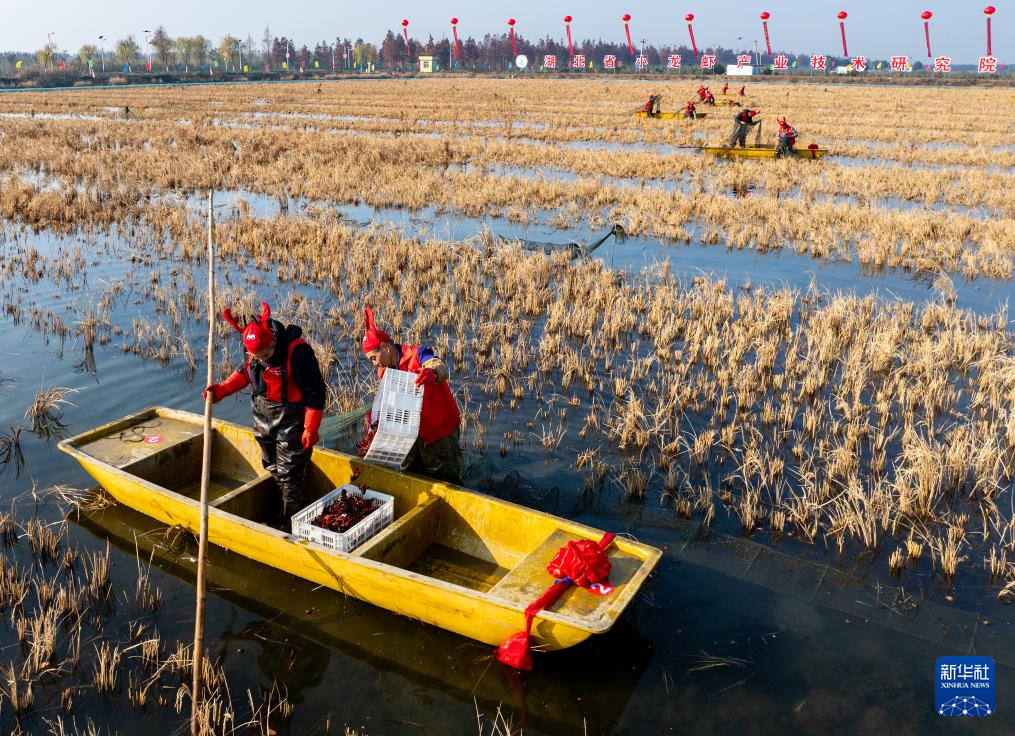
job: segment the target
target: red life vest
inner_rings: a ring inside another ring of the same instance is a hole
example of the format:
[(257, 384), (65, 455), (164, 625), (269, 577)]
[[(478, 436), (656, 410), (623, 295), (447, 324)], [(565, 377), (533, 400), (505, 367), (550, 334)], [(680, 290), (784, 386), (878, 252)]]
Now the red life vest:
[[(301, 337), (289, 342), (285, 367), (268, 365), (263, 371), (262, 376), (266, 389), (265, 397), (270, 401), (276, 403), (301, 403), (303, 396), (293, 377), (291, 367), (291, 360), (294, 349), (299, 345), (307, 343)], [(250, 362), (254, 357), (248, 354), (247, 360), (244, 366), (244, 372), (250, 385), (254, 386), (249, 370)]]
[[(424, 392), (420, 420), (419, 438), (424, 445), (428, 445), (449, 435), (460, 425), (460, 411), (447, 380), (442, 382), (427, 385)], [(419, 374), (423, 369), (418, 360), (418, 346), (401, 346), (401, 354), (398, 369)], [(383, 368), (378, 370), (379, 377), (383, 377)]]

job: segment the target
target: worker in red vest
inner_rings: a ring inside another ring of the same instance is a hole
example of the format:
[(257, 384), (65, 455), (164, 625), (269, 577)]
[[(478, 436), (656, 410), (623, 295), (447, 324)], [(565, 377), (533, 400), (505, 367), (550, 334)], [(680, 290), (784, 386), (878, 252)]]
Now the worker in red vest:
[(312, 449), (318, 442), (326, 395), (325, 386), (313, 348), (302, 339), (302, 329), (295, 325), (285, 326), (271, 318), (269, 304), (262, 302), (261, 317), (250, 319), (242, 329), (228, 307), (224, 312), (224, 318), (242, 337), (247, 356), (244, 366), (222, 382), (208, 386), (202, 395), (206, 398), (210, 391), (213, 404), (247, 386), (252, 388), (254, 435), (260, 447), (263, 467), (273, 475), (281, 495), (282, 505), (280, 513), (268, 524), (288, 528), (288, 520), (303, 507), (303, 483)]
[(690, 99), (687, 104), (683, 111), (683, 118), (696, 119), (696, 106), (693, 99)]
[(641, 112), (651, 115), (655, 115), (660, 112), (661, 100), (661, 95), (653, 94), (649, 96), (648, 100), (642, 108)]
[(738, 144), (742, 147), (746, 147), (746, 137), (751, 127), (760, 123), (753, 118), (759, 114), (758, 110), (745, 109), (737, 113), (734, 119), (734, 127), (726, 147), (734, 147)]
[(728, 81), (724, 83), (721, 94), (726, 95), (727, 93), (729, 84)]
[(793, 153), (797, 136), (797, 132), (795, 128), (787, 123), (785, 117), (776, 120), (779, 126), (778, 137), (778, 145), (776, 151), (776, 158)]
[[(389, 334), (376, 327), (373, 311), (370, 307), (365, 307), (366, 329), (362, 344), (362, 351), (377, 368), (379, 378), (383, 377), (385, 369), (392, 368), (417, 373), (416, 386), (424, 386), (418, 437), (404, 463), (406, 470), (420, 473), (436, 479), (456, 484), (462, 483), (462, 457), (460, 445), (460, 411), (449, 385), (449, 367), (427, 346), (394, 344)], [(377, 419), (371, 415), (368, 420), (372, 431)], [(364, 455), (370, 444), (366, 439), (361, 447)]]

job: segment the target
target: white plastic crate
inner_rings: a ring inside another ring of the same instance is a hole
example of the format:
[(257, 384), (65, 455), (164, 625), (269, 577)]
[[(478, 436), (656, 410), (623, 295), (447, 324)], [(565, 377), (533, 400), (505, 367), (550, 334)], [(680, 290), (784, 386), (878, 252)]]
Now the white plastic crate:
[[(364, 492), (354, 485), (349, 484), (335, 489), (292, 517), (291, 526), (293, 534), (341, 552), (349, 552), (358, 547), (393, 521), (394, 501), (392, 496), (368, 489)], [(313, 525), (312, 521), (323, 512), (324, 508), (340, 496), (344, 490), (348, 495), (362, 496), (369, 500), (376, 499), (379, 503), (379, 507), (345, 532), (338, 533)]]
[(423, 396), (423, 386), (414, 385), (418, 374), (394, 369), (386, 369), (375, 401), (371, 419), (378, 421), (378, 426), (364, 460), (391, 467), (401, 467), (418, 436)]

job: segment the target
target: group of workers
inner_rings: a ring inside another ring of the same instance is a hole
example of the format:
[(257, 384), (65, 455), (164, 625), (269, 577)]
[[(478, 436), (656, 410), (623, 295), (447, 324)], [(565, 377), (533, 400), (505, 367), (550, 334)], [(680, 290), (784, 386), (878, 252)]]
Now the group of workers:
[[(209, 385), (201, 395), (216, 403), (250, 385), (254, 435), (260, 449), (263, 467), (272, 474), (281, 496), (281, 510), (268, 524), (285, 529), (291, 516), (303, 508), (306, 471), (313, 447), (318, 444), (326, 396), (325, 385), (314, 350), (302, 337), (302, 328), (272, 320), (269, 306), (262, 301), (260, 316), (250, 317), (242, 327), (227, 307), (223, 317), (241, 336), (246, 356), (243, 366), (220, 383)], [(449, 366), (428, 347), (395, 344), (390, 335), (376, 327), (372, 310), (366, 307), (366, 328), (360, 349), (376, 368), (380, 379), (388, 368), (416, 373), (415, 385), (424, 387), (418, 438), (404, 463), (405, 469), (451, 483), (461, 483), (462, 459), (459, 441), (460, 411), (449, 385)], [(359, 453), (365, 454), (378, 423), (377, 404), (367, 416), (367, 434)]]
[[(757, 125), (761, 122), (756, 119), (760, 110), (745, 108), (737, 113), (734, 118), (734, 126), (726, 147), (734, 147), (738, 145), (746, 148), (746, 137), (751, 127)], [(798, 134), (795, 128), (787, 122), (786, 117), (777, 118), (778, 130), (777, 135), (776, 158), (794, 153), (794, 148)]]

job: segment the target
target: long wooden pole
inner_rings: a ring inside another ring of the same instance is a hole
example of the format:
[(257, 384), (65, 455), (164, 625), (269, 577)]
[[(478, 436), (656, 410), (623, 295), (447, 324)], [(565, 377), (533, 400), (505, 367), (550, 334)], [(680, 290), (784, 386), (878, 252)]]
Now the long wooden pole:
[[(197, 571), (195, 623), (193, 653), (191, 736), (199, 736), (198, 714), (201, 698), (201, 669), (206, 586), (205, 573), (208, 530), (208, 492), (211, 468), (213, 394), (209, 391), (206, 396), (204, 415), (204, 438), (200, 493), (200, 523)], [(208, 192), (208, 244), (207, 257), (208, 279), (208, 317), (207, 368), (206, 386), (211, 386), (214, 378), (213, 361), (215, 322), (215, 259), (213, 229), (213, 191)]]

